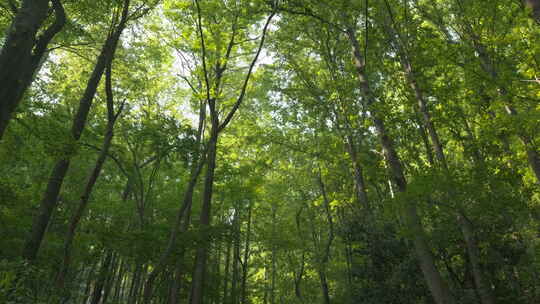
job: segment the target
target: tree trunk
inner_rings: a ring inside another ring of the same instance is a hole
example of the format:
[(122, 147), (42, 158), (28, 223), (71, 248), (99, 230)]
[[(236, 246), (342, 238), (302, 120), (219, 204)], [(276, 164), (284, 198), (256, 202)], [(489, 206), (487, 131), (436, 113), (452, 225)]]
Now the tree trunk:
[(116, 278), (117, 268), (119, 257), (113, 253), (112, 254), (113, 256), (110, 268), (110, 273), (107, 277), (104, 288), (102, 300), (102, 303), (107, 303), (110, 294)]
[[(84, 130), (89, 112), (101, 78), (108, 63), (112, 61), (119, 40), (127, 21), (129, 5), (130, 0), (124, 0), (124, 7), (121, 21), (115, 30), (108, 37), (102, 49), (82, 97), (79, 102), (79, 106), (76, 114), (72, 122), (70, 143), (66, 145), (66, 150), (70, 151), (74, 149)], [(41, 201), (38, 213), (34, 218), (31, 231), (25, 243), (22, 256), (24, 260), (32, 261), (36, 259), (44, 234), (50, 220), (52, 214), (57, 204), (59, 192), (69, 167), (73, 152), (68, 152), (67, 154), (58, 159), (50, 175), (45, 193)]]
[(323, 303), (326, 304), (330, 304), (329, 289), (327, 280), (326, 273), (325, 271), (319, 271), (319, 276), (321, 289), (323, 297)]
[(271, 277), (270, 300), (270, 304), (275, 304), (276, 282), (276, 274), (277, 250), (275, 242), (277, 236), (276, 233), (277, 211), (277, 207), (274, 203), (272, 206), (272, 234), (271, 257)]
[(138, 296), (140, 288), (143, 269), (144, 269), (144, 265), (139, 263), (135, 265), (134, 274), (133, 272), (131, 283), (129, 295), (128, 299), (128, 303), (135, 304), (140, 301), (138, 301)]
[(437, 160), (443, 168), (447, 168), (447, 164), (442, 145), (429, 111), (427, 107), (427, 103), (425, 99), (424, 95), (418, 83), (410, 62), (406, 55), (403, 55), (402, 64), (403, 69), (407, 77), (410, 87), (414, 91), (418, 106), (420, 112), (423, 120), (424, 125), (430, 139), (431, 144)]
[(328, 285), (326, 272), (330, 257), (330, 252), (333, 241), (335, 237), (334, 232), (334, 228), (333, 217), (330, 208), (330, 204), (325, 185), (323, 181), (322, 176), (321, 170), (319, 167), (319, 172), (318, 179), (319, 187), (323, 198), (325, 213), (327, 218), (328, 226), (328, 238), (325, 244), (320, 262), (319, 268), (318, 270), (322, 294), (323, 296), (324, 304), (330, 304), (329, 286)]
[(230, 260), (232, 247), (232, 243), (231, 242), (227, 242), (227, 246), (225, 260), (225, 265), (223, 279), (224, 277), (223, 288), (223, 296), (222, 300), (224, 304), (227, 304), (229, 299), (229, 289), (228, 291), (230, 272)]
[(97, 262), (96, 262), (92, 264), (88, 272), (87, 278), (86, 279), (86, 283), (85, 290), (82, 296), (82, 303), (87, 303), (90, 296), (91, 286), (92, 279), (96, 270), (97, 266)]
[[(372, 114), (372, 119), (383, 148), (387, 165), (391, 173), (393, 181), (400, 192), (406, 192), (407, 188), (407, 183), (402, 165), (393, 143), (387, 132), (383, 121), (380, 114), (375, 106), (376, 100), (371, 91), (365, 70), (365, 61), (362, 55), (360, 46), (353, 28), (349, 27), (346, 31), (353, 50), (354, 61), (359, 82), (360, 89), (364, 97), (365, 102)], [(413, 237), (413, 241), (417, 257), (429, 288), (434, 299), (437, 304), (455, 304), (454, 298), (436, 266), (434, 258), (430, 248), (414, 201), (407, 200), (404, 215), (406, 225), (410, 233)]]
[(218, 128), (217, 117), (213, 115), (212, 118), (212, 125), (210, 138), (208, 144), (207, 169), (205, 179), (204, 188), (200, 218), (199, 217), (201, 239), (196, 254), (195, 267), (192, 282), (192, 288), (190, 298), (190, 304), (203, 304), (203, 291), (205, 282), (209, 245), (209, 231), (211, 220), (211, 203), (213, 191), (213, 185), (216, 162), (218, 135)]
[[(473, 269), (473, 275), (482, 304), (493, 304), (494, 300), (490, 288), (485, 285), (485, 278), (480, 266), (479, 254), (477, 244), (471, 224), (465, 217), (463, 211), (457, 215), (459, 225), (461, 229), (467, 245), (467, 252), (469, 256), (471, 265)], [(425, 105), (422, 92), (415, 80), (410, 63), (406, 62), (407, 66), (405, 71), (410, 74), (411, 87), (415, 90), (420, 110), (424, 118), (424, 122), (428, 130), (430, 137), (432, 146), (438, 161), (445, 171), (447, 178), (452, 178), (444, 155), (444, 150), (440, 142), (436, 128), (432, 122), (430, 114)]]
[(173, 281), (171, 284), (169, 295), (169, 299), (168, 304), (179, 304), (179, 295), (181, 291), (183, 284), (183, 278), (185, 266), (183, 264), (185, 252), (185, 249), (183, 249), (176, 263), (173, 276)]
[[(463, 211), (457, 215), (459, 225), (461, 229), (467, 245), (467, 252), (469, 256), (471, 265), (473, 269), (473, 275), (482, 304), (493, 304), (494, 300), (490, 290), (485, 284), (485, 279), (482, 271), (480, 267), (480, 262), (477, 244), (471, 224), (465, 217)], [(432, 146), (438, 161), (445, 171), (448, 179), (452, 178), (444, 155), (444, 150), (439, 140), (437, 131), (433, 123), (429, 112), (426, 106), (423, 94), (416, 81), (409, 61), (406, 58), (403, 64), (405, 71), (408, 76), (411, 87), (414, 89), (419, 106), (419, 108), (423, 116), (425, 124), (429, 134)]]
[[(150, 273), (144, 287), (143, 304), (149, 304), (151, 300), (153, 291), (153, 285), (155, 280), (160, 273), (165, 268), (167, 259), (169, 258), (173, 251), (179, 234), (187, 231), (190, 223), (191, 215), (191, 211), (193, 196), (198, 180), (206, 159), (206, 151), (199, 151), (200, 155), (194, 159), (191, 168), (189, 180), (183, 199), (183, 202), (180, 208), (178, 209), (174, 224), (171, 230), (167, 246), (162, 253), (158, 262)], [(197, 145), (201, 144), (203, 129), (206, 115), (206, 111), (202, 102), (199, 114), (199, 126), (196, 141)], [(183, 266), (183, 260), (176, 263), (176, 272), (181, 273), (184, 272), (179, 268)], [(170, 303), (175, 303), (177, 297), (176, 295), (170, 299)], [(185, 252), (185, 248), (182, 248), (182, 256), (179, 258), (182, 259)]]
[(52, 0), (55, 14), (55, 21), (37, 37), (38, 32), (46, 19), (48, 14), (49, 4), (49, 0), (24, 0), (15, 17), (8, 31), (5, 42), (0, 53), (0, 105), (0, 141), (6, 129), (13, 114), (17, 108), (26, 90), (30, 85), (34, 76), (39, 68), (41, 62), (47, 50), (47, 46), (53, 38), (63, 27), (66, 21), (64, 9), (59, 0)]
[(304, 275), (305, 265), (305, 251), (303, 251), (302, 254), (300, 262), (300, 268), (297, 275), (296, 273), (294, 278), (295, 290), (295, 296), (302, 304), (304, 301), (302, 294), (301, 283)]
[(84, 191), (80, 198), (79, 206), (73, 215), (64, 241), (64, 247), (62, 263), (60, 270), (57, 277), (57, 288), (62, 289), (64, 288), (65, 278), (68, 272), (71, 256), (71, 249), (78, 225), (87, 207), (93, 188), (99, 177), (103, 166), (106, 160), (112, 141), (114, 134), (114, 126), (116, 121), (122, 110), (122, 105), (117, 113), (114, 113), (114, 102), (112, 92), (111, 66), (112, 62), (110, 62), (107, 69), (106, 82), (108, 117), (108, 122), (100, 153), (97, 159), (92, 172), (88, 180)]
[[(492, 59), (491, 57), (477, 35), (473, 31), (469, 26), (467, 28), (475, 50), (478, 54), (482, 68), (487, 75), (496, 83), (498, 82), (498, 72), (492, 63)], [(540, 182), (540, 156), (530, 136), (526, 134), (523, 130), (518, 129), (516, 132), (526, 151), (529, 165), (535, 176), (538, 184)], [(514, 107), (511, 100), (509, 100), (511, 97), (506, 88), (501, 85), (497, 85), (498, 95), (504, 97), (505, 101), (504, 106), (508, 115), (513, 116), (519, 115), (517, 111)], [(536, 3), (537, 1), (532, 1)]]
[(491, 289), (487, 284), (488, 284), (484, 278), (483, 272), (480, 266), (480, 253), (478, 247), (476, 238), (474, 233), (474, 229), (472, 225), (468, 219), (460, 212), (457, 217), (461, 229), (466, 243), (468, 256), (469, 256), (469, 261), (472, 268), (473, 277), (475, 284), (477, 290), (481, 300), (481, 304), (494, 304), (495, 302), (494, 298), (492, 294)]
[(250, 244), (251, 234), (252, 212), (252, 203), (250, 200), (248, 207), (248, 219), (246, 237), (244, 249), (244, 254), (242, 266), (242, 273), (241, 296), (241, 304), (247, 304), (247, 286), (248, 266), (248, 262), (250, 254)]
[[(178, 299), (181, 288), (184, 281), (185, 267), (184, 263), (185, 259), (186, 248), (182, 247), (179, 255), (175, 265), (175, 271), (173, 280), (170, 293), (171, 292), (169, 300), (169, 304), (179, 304), (179, 299)], [(191, 222), (191, 204), (189, 210), (187, 210), (186, 217), (180, 229), (182, 231), (187, 231), (189, 226)]]
[(239, 295), (239, 291), (238, 284), (240, 280), (239, 268), (240, 254), (240, 230), (241, 216), (240, 207), (238, 203), (235, 209), (235, 216), (233, 222), (233, 253), (232, 274), (231, 289), (230, 304), (238, 304)]
[(116, 303), (120, 302), (120, 297), (123, 286), (124, 278), (124, 274), (126, 266), (124, 260), (121, 260), (121, 261), (118, 268), (118, 274), (114, 286), (114, 293), (112, 303)]
[(371, 208), (367, 194), (367, 188), (364, 179), (363, 173), (363, 169), (360, 163), (358, 156), (357, 148), (353, 138), (349, 133), (346, 137), (348, 152), (353, 166), (354, 174), (355, 187), (357, 199), (360, 204), (365, 208), (367, 215), (371, 214)]
[(108, 277), (109, 270), (112, 259), (112, 253), (107, 253), (96, 282), (94, 286), (94, 290), (92, 295), (91, 304), (99, 304), (103, 294), (103, 289)]
[[(197, 164), (193, 165), (198, 167), (192, 169), (186, 191), (184, 194), (183, 203), (177, 212), (176, 218), (168, 240), (167, 246), (162, 253), (159, 260), (147, 278), (144, 289), (143, 303), (147, 304), (151, 301), (153, 290), (153, 285), (158, 275), (162, 272), (166, 265), (167, 260), (173, 252), (175, 247), (177, 238), (179, 234), (185, 232), (189, 226), (189, 222), (186, 218), (191, 214), (191, 210), (194, 191), (201, 171), (204, 164), (203, 159)], [(184, 226), (183, 223), (187, 223)]]

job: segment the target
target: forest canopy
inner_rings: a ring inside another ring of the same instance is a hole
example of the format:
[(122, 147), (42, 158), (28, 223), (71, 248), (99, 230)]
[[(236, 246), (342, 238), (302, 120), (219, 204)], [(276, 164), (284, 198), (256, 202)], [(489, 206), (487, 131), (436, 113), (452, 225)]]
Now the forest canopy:
[(343, 304), (370, 303), (499, 304), (540, 303), (540, 11), (539, 0), (0, 0), (0, 303), (177, 304)]

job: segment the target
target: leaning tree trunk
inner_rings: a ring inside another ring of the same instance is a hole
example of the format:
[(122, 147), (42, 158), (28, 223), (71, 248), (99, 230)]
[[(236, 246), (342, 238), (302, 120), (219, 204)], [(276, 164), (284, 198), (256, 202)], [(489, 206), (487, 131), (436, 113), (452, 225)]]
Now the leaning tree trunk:
[[(445, 174), (448, 180), (452, 179), (451, 174), (438, 133), (428, 108), (424, 93), (417, 80), (406, 46), (397, 30), (389, 26), (385, 26), (397, 47), (400, 57), (400, 63), (406, 77), (408, 83), (414, 93), (423, 122), (429, 136), (432, 150), (435, 154), (438, 165), (443, 168)], [(480, 266), (479, 253), (477, 241), (474, 237), (474, 231), (470, 222), (465, 216), (465, 211), (457, 211), (457, 216), (458, 222), (467, 245), (467, 252), (472, 269), (476, 288), (478, 291), (482, 304), (494, 304), (494, 298), (490, 289), (486, 284), (486, 280)], [(393, 27), (397, 28), (388, 2), (386, 2), (388, 12), (390, 15)], [(429, 157), (431, 164), (436, 165), (432, 157)], [(432, 152), (427, 148), (428, 155)], [(489, 70), (494, 71), (490, 66)], [(451, 197), (456, 197), (451, 193)]]
[(122, 105), (117, 113), (114, 112), (114, 102), (113, 98), (111, 69), (112, 61), (107, 65), (106, 78), (107, 114), (108, 120), (105, 135), (101, 149), (91, 174), (87, 181), (87, 183), (83, 193), (80, 198), (80, 201), (77, 209), (71, 218), (68, 230), (65, 237), (62, 264), (60, 270), (57, 276), (57, 288), (62, 289), (64, 288), (65, 279), (70, 265), (72, 244), (81, 219), (86, 209), (95, 184), (100, 176), (102, 169), (107, 157), (112, 141), (114, 134), (114, 126), (123, 108)]
[[(468, 219), (465, 218), (464, 212), (458, 212), (457, 220), (465, 240), (470, 263), (473, 270), (473, 276), (482, 304), (494, 304), (494, 299), (491, 290), (486, 284), (486, 280), (480, 266), (479, 252), (477, 242), (474, 236), (474, 231), (471, 224)], [(406, 62), (405, 70), (409, 77), (410, 84), (414, 91), (419, 105), (419, 108), (422, 113), (426, 127), (428, 131), (432, 146), (438, 161), (445, 171), (446, 176), (450, 179), (451, 177), (450, 171), (444, 155), (444, 150), (441, 143), (440, 144), (438, 133), (433, 123), (421, 90), (416, 81), (412, 73), (412, 70), (409, 62)]]
[[(474, 230), (469, 220), (465, 218), (465, 212), (458, 212), (457, 220), (465, 240), (470, 263), (473, 270), (473, 276), (482, 304), (494, 304), (494, 299), (491, 290), (486, 284), (486, 280), (480, 266), (479, 252), (477, 242), (474, 236)], [(450, 179), (451, 175), (449, 169), (444, 153), (443, 147), (439, 139), (438, 133), (432, 121), (431, 116), (427, 108), (423, 93), (416, 80), (409, 61), (407, 58), (404, 64), (404, 69), (410, 83), (411, 88), (414, 90), (424, 122), (428, 131), (432, 146), (438, 161), (445, 171), (446, 176)]]
[[(469, 26), (467, 29), (475, 51), (477, 52), (483, 70), (496, 84), (499, 80), (498, 72), (493, 64), (492, 58), (476, 33)], [(535, 176), (538, 184), (540, 181), (540, 155), (530, 135), (523, 130), (519, 129), (516, 132), (518, 137), (523, 144), (526, 152), (529, 165)], [(509, 94), (507, 88), (502, 85), (497, 85), (497, 91), (499, 96), (505, 98), (504, 106), (507, 114), (511, 116), (517, 116), (518, 112), (510, 100), (512, 96)], [(530, 1), (536, 3), (539, 1)]]
[(38, 33), (40, 29), (47, 17), (49, 8), (49, 0), (24, 0), (15, 17), (8, 31), (5, 42), (0, 53), (0, 140), (1, 140), (11, 118), (38, 69), (47, 50), (47, 46), (54, 37), (63, 27), (66, 21), (64, 9), (59, 0), (53, 0), (53, 7), (55, 14), (55, 20), (38, 38)]
[[(144, 304), (149, 304), (152, 298), (154, 282), (158, 276), (165, 268), (167, 260), (173, 252), (179, 234), (188, 230), (191, 217), (191, 211), (194, 193), (200, 174), (205, 163), (206, 150), (202, 151), (198, 151), (199, 155), (193, 160), (188, 183), (183, 198), (183, 202), (177, 212), (174, 225), (171, 230), (166, 248), (163, 251), (157, 263), (149, 274), (144, 286), (143, 301)], [(201, 107), (199, 115), (199, 124), (196, 145), (201, 145), (206, 114), (205, 106), (201, 103)], [(185, 248), (181, 248), (182, 252), (180, 259), (175, 266), (175, 273), (182, 273), (183, 262), (182, 260), (185, 253)], [(170, 299), (170, 303), (176, 303), (177, 299), (177, 294), (173, 294)], [(173, 285), (173, 289), (178, 289), (178, 285), (176, 281)]]
[[(89, 112), (100, 81), (107, 65), (113, 58), (119, 40), (128, 20), (128, 13), (130, 0), (124, 0), (124, 4), (122, 16), (120, 22), (114, 31), (110, 33), (104, 45), (98, 58), (83, 95), (79, 102), (79, 106), (72, 123), (70, 144), (66, 148), (67, 151), (72, 150), (80, 138), (84, 130)], [(25, 243), (22, 255), (24, 260), (32, 261), (36, 259), (44, 234), (53, 212), (57, 204), (59, 192), (68, 170), (73, 153), (68, 153), (57, 160), (49, 178), (47, 186), (43, 197), (41, 201), (38, 213), (34, 218), (31, 231)]]
[[(407, 183), (401, 161), (396, 151), (392, 140), (386, 130), (382, 116), (374, 105), (376, 100), (371, 91), (365, 69), (365, 61), (362, 55), (362, 51), (358, 42), (354, 29), (350, 27), (346, 30), (353, 50), (354, 62), (356, 68), (360, 89), (364, 97), (367, 106), (369, 107), (372, 114), (372, 119), (382, 145), (385, 156), (385, 160), (390, 171), (392, 179), (399, 192), (406, 192), (407, 188)], [(446, 282), (442, 277), (435, 263), (434, 257), (429, 246), (421, 220), (418, 214), (416, 203), (408, 199), (404, 212), (405, 223), (410, 232), (413, 237), (413, 242), (417, 257), (425, 279), (432, 295), (437, 304), (454, 304), (455, 300)]]

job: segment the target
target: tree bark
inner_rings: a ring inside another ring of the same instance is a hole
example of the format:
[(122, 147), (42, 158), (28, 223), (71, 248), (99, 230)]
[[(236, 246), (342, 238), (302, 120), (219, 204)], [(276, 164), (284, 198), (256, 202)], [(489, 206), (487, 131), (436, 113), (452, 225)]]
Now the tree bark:
[(47, 50), (47, 46), (54, 37), (63, 27), (66, 21), (65, 12), (60, 0), (52, 0), (55, 16), (55, 20), (52, 25), (45, 29), (41, 35), (37, 37), (38, 32), (46, 19), (48, 14), (49, 4), (49, 0), (24, 0), (15, 17), (8, 31), (5, 42), (0, 53), (0, 105), (0, 141), (6, 129), (13, 114), (17, 108), (26, 90), (30, 85), (34, 76), (39, 68), (41, 62)]
[[(107, 65), (113, 58), (118, 42), (127, 22), (129, 6), (130, 0), (124, 0), (124, 4), (122, 16), (120, 22), (116, 28), (108, 37), (104, 45), (98, 58), (83, 95), (79, 102), (79, 106), (76, 114), (72, 122), (70, 144), (67, 144), (67, 150), (73, 150), (72, 145), (76, 145), (82, 134), (85, 128), (87, 118), (100, 81)], [(32, 261), (36, 259), (46, 229), (50, 220), (52, 214), (57, 204), (59, 192), (69, 167), (73, 152), (66, 155), (61, 156), (56, 162), (49, 178), (46, 190), (40, 204), (38, 213), (34, 218), (31, 231), (25, 243), (22, 255), (24, 260)]]

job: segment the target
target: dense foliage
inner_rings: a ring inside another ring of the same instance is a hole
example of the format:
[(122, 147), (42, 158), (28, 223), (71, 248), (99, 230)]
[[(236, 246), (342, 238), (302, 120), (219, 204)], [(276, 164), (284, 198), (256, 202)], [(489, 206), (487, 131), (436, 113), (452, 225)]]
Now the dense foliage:
[(540, 0), (361, 0), (0, 0), (0, 8), (0, 236), (0, 303), (162, 303), (175, 304), (378, 303), (495, 304), (540, 303), (540, 63)]

